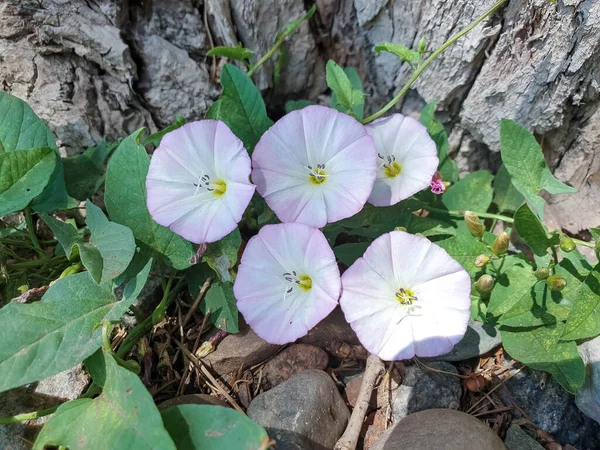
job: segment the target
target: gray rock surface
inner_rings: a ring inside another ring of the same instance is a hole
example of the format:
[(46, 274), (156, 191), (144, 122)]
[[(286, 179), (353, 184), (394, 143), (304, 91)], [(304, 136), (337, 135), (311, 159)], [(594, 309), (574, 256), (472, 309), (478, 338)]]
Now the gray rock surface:
[(580, 410), (589, 417), (600, 423), (600, 336), (578, 346), (579, 352), (586, 366), (586, 379), (584, 387), (578, 392), (575, 398), (575, 403)]
[(505, 446), (509, 450), (544, 450), (544, 447), (517, 425), (511, 425), (508, 429), (504, 441)]
[(470, 320), (466, 333), (462, 340), (454, 347), (452, 351), (444, 355), (433, 358), (434, 360), (457, 362), (482, 355), (492, 350), (501, 344), (501, 337), (499, 332), (493, 325), (484, 325), (476, 321)]
[(295, 344), (286, 348), (272, 358), (263, 366), (262, 373), (263, 386), (268, 389), (277, 385), (285, 381), (297, 373), (312, 369), (321, 370), (325, 370), (329, 362), (328, 354), (320, 348), (315, 346), (303, 344)]
[(204, 358), (203, 362), (207, 364), (217, 373), (223, 375), (238, 371), (241, 366), (248, 368), (265, 360), (271, 356), (279, 349), (278, 345), (269, 344), (254, 333), (246, 323), (240, 320), (239, 327), (239, 333), (226, 336), (219, 344), (214, 352)]
[[(600, 425), (580, 412), (575, 404), (574, 396), (566, 392), (553, 378), (542, 372), (528, 369), (524, 369), (506, 382), (506, 386), (514, 402), (525, 412), (535, 425), (550, 434), (558, 442), (563, 445), (569, 444), (580, 450), (600, 448)], [(507, 396), (503, 390), (498, 390), (505, 403), (510, 405), (511, 400)], [(512, 411), (515, 417), (520, 419), (521, 415), (516, 411)]]
[[(392, 413), (394, 421), (399, 421), (410, 414), (429, 409), (439, 408), (458, 409), (462, 390), (459, 378), (450, 374), (430, 371), (417, 365), (406, 367), (405, 374), (401, 384), (398, 388), (392, 402)], [(453, 373), (457, 373), (456, 369), (451, 363), (430, 361), (426, 364), (433, 369)]]
[(251, 403), (247, 413), (250, 418), (266, 429), (270, 437), (277, 441), (277, 450), (320, 450), (331, 449), (342, 434), (349, 418), (349, 411), (330, 376), (324, 372), (316, 370), (309, 370), (298, 374), (283, 383), (268, 391), (258, 395)]
[[(82, 365), (60, 373), (54, 376), (26, 386), (0, 393), (0, 418), (45, 409), (76, 398), (85, 392), (90, 380)], [(48, 417), (44, 417), (36, 420), (15, 424), (0, 426), (0, 450), (29, 450), (32, 446), (27, 442), (34, 442), (38, 433)]]
[[(256, 59), (271, 47), (278, 31), (303, 14), (306, 3), (293, 0), (158, 0), (141, 2), (60, 0), (6, 0), (0, 4), (0, 81), (2, 88), (28, 101), (55, 132), (65, 153), (77, 153), (103, 138), (117, 139), (144, 125), (152, 130), (172, 121), (177, 113), (189, 120), (201, 118), (218, 91), (217, 75), (223, 61), (205, 56), (212, 45), (235, 45), (239, 42), (256, 51)], [(463, 169), (498, 168), (499, 118), (505, 117), (517, 120), (535, 132), (557, 177), (580, 189), (577, 195), (551, 197), (548, 208), (559, 220), (559, 226), (573, 232), (595, 225), (600, 211), (600, 157), (594, 149), (600, 137), (600, 85), (596, 68), (600, 61), (600, 3), (595, 0), (533, 0), (528, 2), (512, 1), (433, 62), (397, 109), (413, 114), (427, 102), (437, 100), (440, 117), (453, 138), (451, 149)], [(326, 93), (324, 65), (328, 59), (357, 68), (368, 94), (367, 110), (371, 112), (385, 104), (410, 75), (410, 69), (389, 54), (374, 55), (372, 46), (387, 40), (414, 48), (421, 37), (425, 37), (431, 50), (485, 11), (493, 2), (486, 0), (411, 2), (400, 0), (318, 0), (315, 18), (301, 26), (285, 44), (290, 60), (276, 87), (273, 78), (275, 60), (267, 62), (254, 76), (275, 118), (286, 99), (309, 98), (316, 101)]]
[(505, 450), (506, 448), (501, 439), (484, 423), (470, 415), (457, 411), (441, 409), (433, 409), (412, 414), (403, 419), (385, 432), (377, 442), (369, 450), (426, 450), (433, 449), (456, 450), (474, 449), (481, 450)]

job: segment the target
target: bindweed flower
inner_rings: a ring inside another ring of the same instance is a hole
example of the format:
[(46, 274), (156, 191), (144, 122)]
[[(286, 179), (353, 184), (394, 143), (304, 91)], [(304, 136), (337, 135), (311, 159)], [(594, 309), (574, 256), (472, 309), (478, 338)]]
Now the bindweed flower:
[(238, 308), (251, 328), (262, 338), (271, 344), (283, 344), (294, 341), (305, 334), (332, 311), (338, 303), (341, 287), (340, 275), (334, 254), (321, 230), (298, 223), (265, 225), (257, 235), (250, 239), (243, 254), (234, 286), (234, 291)]
[(426, 128), (415, 119), (399, 114), (394, 114), (388, 117), (376, 120), (366, 126), (368, 134), (373, 137), (376, 146), (378, 167), (376, 180), (371, 194), (368, 201), (375, 206), (390, 206), (408, 198), (429, 186), (433, 176), (437, 169), (439, 162), (436, 145), (429, 135)]
[(448, 353), (465, 333), (470, 315), (470, 302), (471, 280), (466, 271), (441, 248), (426, 239), (398, 231), (393, 231), (377, 238), (368, 248), (363, 257), (359, 258), (342, 276), (343, 289), (340, 304), (347, 320), (367, 350), (385, 360), (407, 359), (415, 356), (431, 357)]
[(252, 155), (253, 172), (252, 177), (260, 194), (282, 222), (300, 222), (317, 228), (354, 215), (362, 209), (371, 192), (376, 173), (375, 147), (372, 138), (367, 135), (365, 127), (353, 118), (334, 109), (321, 106), (310, 106), (300, 110), (291, 112), (274, 124), (261, 138)]
[(442, 181), (441, 175), (440, 173), (436, 171), (431, 180), (430, 185), (432, 193), (439, 195), (444, 193), (446, 189), (446, 183)]
[(153, 219), (161, 225), (169, 227), (172, 231), (190, 241), (199, 244), (217, 241), (235, 229), (251, 199), (255, 188), (249, 181), (251, 169), (250, 159), (242, 143), (223, 122), (211, 120), (203, 120), (190, 123), (166, 134), (152, 156), (146, 183), (148, 209)]

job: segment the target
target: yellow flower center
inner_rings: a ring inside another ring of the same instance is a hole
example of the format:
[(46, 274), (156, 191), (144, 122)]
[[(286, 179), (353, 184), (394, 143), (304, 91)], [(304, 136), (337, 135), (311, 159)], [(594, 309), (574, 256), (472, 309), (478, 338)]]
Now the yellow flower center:
[(397, 299), (400, 303), (401, 304), (405, 306), (409, 306), (412, 305), (418, 300), (413, 291), (409, 289), (408, 289), (401, 288), (396, 291), (395, 295)]
[(211, 186), (213, 190), (213, 194), (217, 196), (221, 196), (226, 192), (227, 188), (226, 182), (222, 180), (218, 180), (215, 182), (213, 182)]
[(307, 167), (309, 170), (309, 179), (311, 183), (315, 185), (319, 185), (323, 183), (326, 179), (326, 175), (325, 164), (319, 164), (315, 167), (308, 165)]
[(394, 178), (399, 175), (400, 175), (402, 171), (402, 167), (397, 161), (393, 161), (392, 163), (384, 165), (384, 173), (387, 178)]
[(312, 287), (312, 279), (307, 275), (301, 275), (297, 277), (299, 281), (298, 286), (305, 291), (309, 291)]

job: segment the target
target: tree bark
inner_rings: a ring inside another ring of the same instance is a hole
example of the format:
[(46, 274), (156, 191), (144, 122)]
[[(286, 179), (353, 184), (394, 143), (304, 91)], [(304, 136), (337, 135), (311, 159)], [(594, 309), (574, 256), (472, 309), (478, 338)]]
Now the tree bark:
[[(4, 0), (0, 5), (0, 80), (2, 89), (28, 101), (54, 131), (65, 154), (75, 154), (103, 138), (117, 139), (143, 126), (153, 130), (173, 122), (177, 113), (190, 120), (200, 119), (220, 91), (216, 77), (221, 61), (205, 56), (212, 45), (235, 45), (240, 41), (261, 56), (273, 45), (276, 33), (288, 23), (301, 16), (311, 1), (293, 0)], [(462, 170), (499, 169), (499, 120), (504, 117), (518, 121), (535, 133), (557, 177), (579, 189), (579, 194), (550, 198), (549, 215), (555, 226), (575, 233), (600, 223), (600, 154), (594, 150), (600, 141), (599, 83), (600, 79), (600, 2), (593, 0), (510, 0), (508, 6), (449, 49), (428, 68), (396, 110), (416, 115), (426, 102), (437, 101), (439, 116), (450, 132), (451, 150)], [(409, 68), (390, 54), (374, 54), (373, 46), (386, 40), (414, 48), (422, 36), (433, 49), (492, 5), (492, 0), (434, 0), (417, 2), (405, 0), (316, 0), (317, 12), (311, 21), (302, 25), (285, 45), (290, 59), (276, 87), (273, 82), (274, 61), (269, 62), (255, 74), (255, 82), (264, 93), (273, 118), (281, 114), (285, 100), (305, 98), (327, 104), (324, 64), (328, 59), (357, 68), (369, 95), (366, 100), (369, 113), (384, 105), (410, 76)]]

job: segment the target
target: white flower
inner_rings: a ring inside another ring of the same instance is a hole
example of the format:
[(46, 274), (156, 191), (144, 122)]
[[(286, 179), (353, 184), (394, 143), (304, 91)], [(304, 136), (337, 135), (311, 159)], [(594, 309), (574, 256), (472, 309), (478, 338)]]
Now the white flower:
[(408, 198), (429, 186), (439, 164), (436, 145), (429, 135), (426, 128), (415, 119), (398, 114), (394, 114), (388, 117), (379, 119), (365, 126), (368, 133), (373, 139), (376, 145), (378, 166), (377, 177), (371, 194), (368, 201), (375, 206), (390, 206)]
[(256, 334), (268, 342), (275, 344), (283, 344), (294, 341), (303, 336), (337, 306), (341, 288), (340, 275), (334, 254), (321, 230), (299, 223), (265, 225), (257, 235), (251, 238), (244, 251), (234, 286), (234, 292), (239, 310)]
[(146, 182), (147, 196), (147, 205), (152, 218), (161, 225), (170, 227), (172, 231), (192, 242), (200, 244), (218, 241), (235, 229), (251, 199), (255, 189), (249, 180), (251, 168), (250, 158), (242, 143), (223, 122), (211, 120), (204, 120), (190, 123), (166, 134), (162, 139), (159, 147), (153, 153)]
[(347, 320), (367, 350), (385, 360), (395, 360), (408, 359), (414, 356), (431, 357), (448, 353), (464, 336), (470, 316), (470, 296), (471, 280), (466, 271), (440, 247), (423, 238), (400, 231), (394, 231), (378, 237), (368, 248), (363, 257), (359, 258), (342, 276), (342, 293), (340, 304)]

